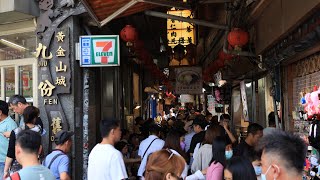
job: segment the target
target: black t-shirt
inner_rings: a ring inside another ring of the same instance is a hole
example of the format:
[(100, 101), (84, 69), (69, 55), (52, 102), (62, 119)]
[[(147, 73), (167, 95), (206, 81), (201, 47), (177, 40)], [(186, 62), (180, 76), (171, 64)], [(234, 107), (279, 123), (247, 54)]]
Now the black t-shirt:
[(236, 133), (237, 132), (233, 129), (230, 129), (229, 127), (230, 132), (232, 133), (236, 140), (233, 144), (230, 138), (226, 132), (225, 131), (226, 140), (227, 145), (228, 144), (232, 144), (233, 147), (236, 147), (238, 144)]
[[(13, 159), (15, 159), (15, 147), (16, 139), (16, 135), (15, 131), (18, 132), (17, 134), (23, 130), (19, 127), (17, 128), (16, 129), (11, 131), (9, 141), (8, 149), (7, 153), (7, 157), (9, 157)], [(30, 129), (31, 130), (37, 132), (39, 132), (41, 135), (42, 130), (40, 126), (41, 125), (36, 125), (35, 127)], [(20, 130), (17, 130), (18, 129)]]
[(254, 147), (252, 146), (251, 146), (245, 142), (245, 140), (241, 141), (240, 143), (235, 149), (234, 155), (237, 156), (241, 156), (248, 157), (255, 153)]
[(10, 134), (8, 149), (7, 153), (7, 157), (9, 157), (13, 159), (15, 159), (15, 148), (16, 136), (14, 130), (12, 130)]
[(36, 120), (35, 125), (39, 125), (43, 131), (43, 123), (40, 117), (39, 116)]
[(202, 131), (198, 133), (193, 136), (191, 141), (190, 148), (188, 152), (189, 153), (193, 153), (195, 148), (197, 144), (203, 142), (205, 135), (205, 131)]

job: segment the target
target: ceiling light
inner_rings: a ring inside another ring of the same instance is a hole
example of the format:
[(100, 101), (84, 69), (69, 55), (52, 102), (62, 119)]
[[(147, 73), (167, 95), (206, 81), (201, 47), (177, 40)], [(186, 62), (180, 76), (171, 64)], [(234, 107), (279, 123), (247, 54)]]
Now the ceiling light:
[(10, 41), (4, 39), (0, 39), (0, 42), (10, 47), (20, 50), (28, 50), (28, 49), (20, 45), (14, 43)]
[(248, 88), (251, 87), (251, 81), (250, 83), (246, 83), (246, 87)]

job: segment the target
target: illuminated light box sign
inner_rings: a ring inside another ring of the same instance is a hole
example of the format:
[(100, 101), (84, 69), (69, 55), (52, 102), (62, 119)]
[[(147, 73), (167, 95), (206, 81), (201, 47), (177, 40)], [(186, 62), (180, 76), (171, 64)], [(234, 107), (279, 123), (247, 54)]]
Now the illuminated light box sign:
[(119, 43), (119, 36), (117, 35), (100, 35), (96, 36), (80, 36), (80, 41), (79, 39), (80, 45), (80, 66), (83, 67), (88, 67), (109, 66), (119, 66), (120, 64)]

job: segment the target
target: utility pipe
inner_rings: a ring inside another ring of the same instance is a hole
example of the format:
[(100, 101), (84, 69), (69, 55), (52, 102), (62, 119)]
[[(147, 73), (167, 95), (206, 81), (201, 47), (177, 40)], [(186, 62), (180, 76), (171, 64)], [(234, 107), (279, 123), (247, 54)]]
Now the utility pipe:
[(210, 27), (220, 29), (227, 30), (227, 26), (225, 25), (220, 25), (214, 24), (210, 22), (202, 20), (188, 18), (172, 15), (159, 12), (153, 11), (145, 11), (145, 14), (149, 16), (152, 16), (161, 18), (177, 20), (185, 22), (193, 23), (198, 25)]

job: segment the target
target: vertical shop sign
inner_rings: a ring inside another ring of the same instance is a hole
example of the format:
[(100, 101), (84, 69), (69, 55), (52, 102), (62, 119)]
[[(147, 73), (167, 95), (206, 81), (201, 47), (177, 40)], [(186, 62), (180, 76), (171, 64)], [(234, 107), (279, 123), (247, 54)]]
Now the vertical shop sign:
[(119, 36), (117, 35), (104, 35), (102, 36), (80, 36), (79, 43), (80, 41), (80, 66), (83, 67), (88, 67), (109, 66), (119, 66), (120, 64), (119, 38)]
[[(195, 43), (195, 29), (194, 24), (187, 22), (177, 21), (179, 20), (168, 19), (167, 22), (167, 33), (168, 45), (172, 47), (173, 47), (178, 44), (184, 45), (193, 44)], [(188, 10), (178, 10), (174, 8), (170, 9), (172, 10), (167, 11), (167, 14), (183, 17), (192, 19), (193, 17), (192, 11)]]
[(243, 109), (243, 116), (245, 121), (250, 121), (249, 119), (248, 106), (247, 102), (247, 98), (245, 90), (245, 83), (246, 82), (242, 81), (240, 83), (241, 101), (242, 99)]
[(70, 93), (71, 89), (70, 88), (71, 84), (71, 80), (70, 59), (70, 51), (69, 28), (65, 28), (63, 29), (59, 29), (56, 31), (55, 40), (54, 40), (57, 45), (56, 55), (53, 61), (54, 63), (54, 67), (56, 74), (55, 72), (56, 75), (54, 79), (54, 83), (56, 86), (56, 93), (59, 94), (66, 94)]
[(49, 112), (51, 121), (50, 125), (51, 129), (51, 136), (50, 138), (53, 142), (54, 138), (54, 135), (61, 130), (67, 128), (67, 122), (63, 117), (61, 112), (54, 110), (59, 103), (57, 96), (57, 94), (63, 94), (70, 93), (71, 80), (70, 59), (69, 55), (70, 55), (69, 49), (70, 45), (69, 38), (69, 28), (65, 28), (61, 29), (56, 30), (53, 43), (51, 45), (56, 48), (52, 51), (48, 51), (47, 47), (40, 42), (36, 50), (36, 55), (39, 59), (39, 66), (45, 70), (51, 69), (56, 72), (52, 74), (52, 82), (48, 76), (42, 75), (41, 80), (38, 87), (41, 97), (43, 97), (43, 103), (47, 108)]

